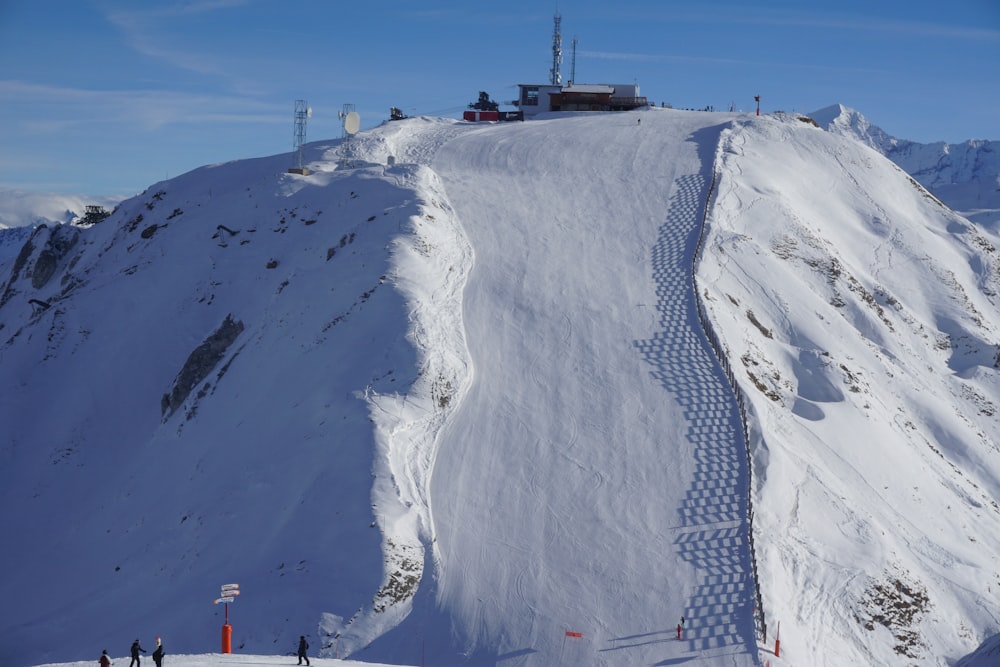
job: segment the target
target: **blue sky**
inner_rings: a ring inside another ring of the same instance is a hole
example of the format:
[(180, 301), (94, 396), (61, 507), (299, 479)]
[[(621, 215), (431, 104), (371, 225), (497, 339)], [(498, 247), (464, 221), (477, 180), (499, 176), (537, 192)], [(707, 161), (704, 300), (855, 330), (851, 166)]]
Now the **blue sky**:
[(986, 0), (785, 1), (641, 0), (621, 2), (509, 0), (505, 2), (300, 0), (291, 4), (274, 0), (0, 0), (0, 188), (99, 195), (132, 195), (157, 181), (206, 164), (292, 151), (294, 100), (306, 99), (315, 112), (306, 129), (309, 142), (341, 136), (337, 111), (353, 103), (367, 128), (387, 120), (390, 105), (410, 114), (456, 116), (485, 89), (498, 102), (515, 98), (517, 84), (548, 82), (554, 13), (562, 15), (563, 79), (570, 78), (573, 36), (577, 37), (576, 80), (581, 83), (638, 83), (649, 100), (683, 108), (754, 109), (753, 95), (761, 95), (762, 110), (813, 111), (837, 102), (853, 108), (894, 136), (921, 142), (1000, 138), (1000, 1)]

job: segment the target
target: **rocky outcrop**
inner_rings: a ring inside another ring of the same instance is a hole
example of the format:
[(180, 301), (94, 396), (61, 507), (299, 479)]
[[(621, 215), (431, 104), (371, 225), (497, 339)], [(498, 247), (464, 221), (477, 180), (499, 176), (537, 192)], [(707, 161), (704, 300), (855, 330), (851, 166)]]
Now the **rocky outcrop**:
[(168, 393), (164, 394), (161, 400), (161, 410), (164, 421), (170, 417), (186, 400), (194, 388), (202, 382), (224, 357), (228, 349), (244, 329), (244, 323), (233, 318), (232, 314), (228, 314), (220, 326), (197, 347), (191, 352)]

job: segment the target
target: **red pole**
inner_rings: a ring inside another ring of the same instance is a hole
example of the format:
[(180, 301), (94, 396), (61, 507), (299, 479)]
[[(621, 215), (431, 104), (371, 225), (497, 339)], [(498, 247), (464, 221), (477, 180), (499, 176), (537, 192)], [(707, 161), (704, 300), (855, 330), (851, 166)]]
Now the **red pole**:
[(232, 627), (229, 623), (228, 616), (228, 603), (225, 603), (225, 623), (222, 629), (222, 645), (221, 652), (224, 654), (231, 654)]
[(222, 628), (222, 648), (221, 653), (226, 654), (231, 654), (232, 652), (231, 648), (232, 644), (232, 626), (227, 623)]
[(780, 622), (779, 620), (777, 627), (776, 633), (775, 648), (774, 652), (776, 657), (780, 657)]

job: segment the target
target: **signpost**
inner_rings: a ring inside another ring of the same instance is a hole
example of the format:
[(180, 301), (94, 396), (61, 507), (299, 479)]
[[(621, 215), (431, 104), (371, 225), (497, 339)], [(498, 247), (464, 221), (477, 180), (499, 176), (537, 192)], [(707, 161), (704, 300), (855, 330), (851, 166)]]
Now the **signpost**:
[(232, 653), (232, 627), (229, 623), (228, 612), (228, 606), (240, 595), (239, 584), (226, 584), (221, 587), (220, 597), (215, 600), (214, 604), (225, 604), (225, 623), (222, 628), (222, 654), (228, 654)]

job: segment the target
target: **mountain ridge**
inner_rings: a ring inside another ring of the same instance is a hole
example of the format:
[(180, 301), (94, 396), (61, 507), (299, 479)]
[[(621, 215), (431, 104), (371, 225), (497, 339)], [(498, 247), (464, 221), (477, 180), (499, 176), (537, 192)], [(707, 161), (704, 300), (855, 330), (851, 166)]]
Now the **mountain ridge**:
[[(73, 648), (31, 649), (59, 626), (72, 644), (116, 642), (151, 627), (185, 652), (217, 644), (220, 611), (207, 606), (219, 584), (239, 580), (246, 592), (232, 609), (239, 652), (284, 646), (308, 631), (324, 654), (416, 663), (423, 650), (448, 664), (616, 663), (624, 659), (763, 662), (779, 621), (788, 659), (822, 665), (875, 656), (885, 664), (963, 657), (995, 631), (996, 605), (974, 588), (995, 576), (997, 471), (989, 456), (997, 389), (996, 239), (941, 206), (906, 175), (862, 147), (789, 116), (776, 118), (652, 110), (637, 114), (553, 118), (525, 124), (479, 125), (419, 117), (359, 134), (348, 152), (341, 141), (308, 145), (309, 177), (286, 174), (287, 155), (207, 167), (152, 186), (66, 247), (42, 229), (18, 269), (0, 255), (5, 302), (0, 308), (1, 405), (13, 439), (3, 447), (4, 531), (32, 547), (29, 554), (7, 553), (0, 564), (25, 576), (4, 582), (3, 595), (30, 602), (4, 614), (3, 659), (16, 665), (72, 655)], [(162, 401), (193, 356), (227, 320), (244, 325), (179, 405)], [(750, 499), (768, 638), (755, 635), (744, 499)], [(727, 382), (747, 401), (754, 484), (741, 489), (741, 438)], [(697, 293), (732, 371), (722, 376), (695, 314)], [(44, 248), (59, 249), (51, 276), (36, 288), (32, 280)], [(911, 592), (907, 617), (886, 619), (900, 586)], [(692, 620), (685, 641), (667, 641), (681, 614)], [(923, 495), (894, 484), (897, 470), (926, 490)], [(46, 606), (56, 590), (74, 593), (54, 611)], [(887, 373), (921, 389), (926, 397), (893, 384)], [(819, 206), (813, 183), (830, 193)]]

